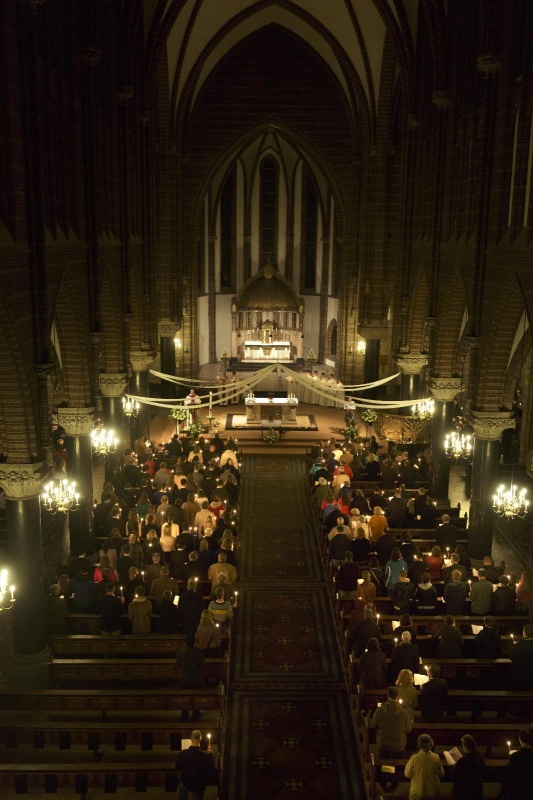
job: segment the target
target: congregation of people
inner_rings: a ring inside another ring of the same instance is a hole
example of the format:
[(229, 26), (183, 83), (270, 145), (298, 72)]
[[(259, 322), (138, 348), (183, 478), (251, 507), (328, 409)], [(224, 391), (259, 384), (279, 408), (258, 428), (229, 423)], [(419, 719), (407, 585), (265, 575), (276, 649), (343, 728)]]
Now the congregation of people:
[[(456, 764), (445, 767), (429, 734), (412, 735), (415, 718), (425, 723), (437, 723), (456, 718), (456, 705), (449, 697), (449, 684), (441, 672), (441, 659), (501, 659), (504, 653), (498, 618), (523, 617), (522, 636), (516, 635), (504, 656), (511, 661), (502, 685), (501, 673), (485, 672), (481, 686), (485, 689), (533, 691), (533, 623), (533, 579), (530, 573), (506, 574), (505, 564), (495, 565), (490, 553), (478, 561), (470, 557), (457, 511), (437, 508), (427, 489), (429, 466), (426, 453), (381, 454), (375, 436), (363, 445), (346, 441), (317, 442), (311, 453), (312, 464), (309, 471), (314, 508), (327, 548), (327, 559), (334, 578), (338, 606), (346, 622), (347, 650), (355, 661), (354, 679), (361, 692), (383, 690), (387, 699), (369, 712), (368, 725), (375, 733), (379, 761), (409, 757), (403, 774), (410, 780), (409, 800), (439, 797), (440, 783), (445, 774), (453, 783), (453, 798), (484, 798), (484, 758), (471, 734), (462, 735)], [(523, 798), (523, 784), (533, 769), (533, 728), (529, 725), (519, 732), (515, 752), (510, 757), (502, 778), (501, 798)], [(393, 643), (385, 634), (379, 611), (393, 617)], [(382, 790), (396, 790), (397, 777), (380, 772)], [(417, 542), (418, 538), (436, 542), (423, 551)], [(425, 657), (421, 657), (422, 639)]]
[[(237, 444), (231, 437), (226, 441), (217, 435), (196, 440), (176, 435), (167, 444), (156, 450), (142, 438), (136, 439), (134, 448), (125, 451), (123, 466), (113, 482), (107, 482), (94, 505), (94, 535), (83, 552), (71, 553), (64, 569), (49, 587), (48, 606), (48, 628), (50, 637), (70, 633), (73, 615), (93, 614), (98, 616), (101, 636), (119, 636), (125, 634), (180, 634), (186, 637), (186, 647), (176, 653), (182, 688), (196, 688), (205, 658), (223, 657), (227, 651), (234, 610), (238, 606), (236, 548), (239, 524), (238, 506), (240, 478)], [(60, 431), (57, 438), (59, 451), (61, 439)]]

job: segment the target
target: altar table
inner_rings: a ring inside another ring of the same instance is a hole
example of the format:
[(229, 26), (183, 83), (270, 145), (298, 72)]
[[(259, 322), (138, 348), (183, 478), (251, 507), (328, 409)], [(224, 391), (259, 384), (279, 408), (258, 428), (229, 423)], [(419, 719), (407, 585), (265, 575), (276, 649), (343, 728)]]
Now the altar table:
[(247, 423), (253, 423), (257, 424), (266, 421), (267, 423), (277, 421), (284, 423), (297, 424), (296, 413), (298, 403), (297, 399), (277, 398), (270, 400), (266, 397), (255, 397), (253, 400), (247, 399), (245, 401)]

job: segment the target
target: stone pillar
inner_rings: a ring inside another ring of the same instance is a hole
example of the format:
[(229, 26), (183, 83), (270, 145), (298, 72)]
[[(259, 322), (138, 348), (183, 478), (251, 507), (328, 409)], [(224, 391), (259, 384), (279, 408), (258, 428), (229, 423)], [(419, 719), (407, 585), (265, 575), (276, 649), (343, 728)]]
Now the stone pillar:
[[(177, 331), (178, 325), (169, 319), (159, 320), (158, 327), (158, 332), (160, 340), (161, 372), (167, 374), (175, 376), (176, 372), (175, 347), (174, 339)], [(161, 397), (166, 398), (172, 398), (176, 396), (176, 391), (175, 384), (169, 381), (161, 380)]]
[(94, 421), (94, 407), (87, 408), (58, 408), (58, 422), (65, 429), (66, 435), (67, 465), (67, 474), (69, 479), (76, 482), (76, 488), (80, 495), (79, 508), (75, 511), (70, 511), (68, 521), (70, 540), (70, 551), (75, 555), (84, 550), (91, 551), (93, 546), (92, 537), (93, 509), (93, 489), (91, 433)]
[(9, 580), (15, 587), (15, 602), (12, 609), (13, 631), (13, 651), (10, 655), (8, 667), (8, 687), (17, 691), (48, 688), (48, 668), (50, 653), (47, 643), (47, 623), (44, 596), (40, 500), (42, 463), (34, 464), (0, 464), (0, 484), (6, 492), (6, 519), (8, 550), (11, 564)]
[(470, 506), (470, 518), (468, 530), (468, 553), (475, 558), (482, 558), (487, 555), (491, 555), (494, 520), (494, 512), (492, 508), (492, 501), (498, 485), (498, 471), (500, 455), (500, 438), (504, 430), (515, 427), (515, 420), (511, 418), (512, 412), (494, 412), (472, 411), (472, 423), (475, 435), (474, 442), (472, 472), (472, 492)]
[(122, 397), (127, 384), (128, 377), (126, 373), (101, 373), (100, 378), (100, 388), (102, 395), (103, 417), (105, 428), (113, 431), (119, 443), (116, 451), (106, 456), (105, 480), (115, 482), (123, 466), (125, 444), (124, 439), (124, 422)]
[[(409, 400), (417, 400), (420, 396), (420, 384), (421, 372), (427, 363), (427, 355), (419, 353), (399, 353), (394, 357), (401, 372), (401, 392), (400, 397), (402, 401)], [(407, 416), (411, 414), (411, 406), (407, 406), (398, 410), (400, 413)]]
[[(130, 358), (133, 372), (130, 382), (130, 393), (137, 396), (148, 397), (149, 393), (149, 382), (148, 369), (154, 358), (154, 354), (152, 352), (140, 350), (142, 351), (130, 351)], [(139, 406), (139, 412), (137, 418), (132, 418), (131, 425), (131, 443), (140, 436), (145, 437), (149, 437), (149, 406), (141, 403)]]
[(437, 378), (431, 377), (429, 384), (435, 403), (435, 410), (432, 425), (432, 483), (431, 492), (434, 499), (441, 505), (449, 505), (448, 491), (449, 481), (450, 462), (444, 451), (444, 437), (451, 432), (453, 417), (453, 401), (461, 389), (461, 379), (452, 377)]

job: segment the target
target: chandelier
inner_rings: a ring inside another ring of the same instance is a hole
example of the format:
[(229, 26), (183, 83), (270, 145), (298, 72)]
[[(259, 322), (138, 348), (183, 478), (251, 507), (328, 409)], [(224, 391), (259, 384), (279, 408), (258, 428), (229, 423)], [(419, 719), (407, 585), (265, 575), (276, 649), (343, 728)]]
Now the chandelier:
[(0, 572), (0, 611), (11, 609), (15, 601), (15, 595), (14, 597), (15, 587), (12, 585), (8, 587), (8, 573), (7, 569), (2, 569)]
[(434, 411), (434, 400), (431, 398), (426, 400), (419, 402), (413, 405), (411, 410), (412, 412), (412, 416), (419, 419), (429, 419), (433, 417)]
[(449, 458), (454, 458), (457, 460), (460, 458), (468, 460), (472, 458), (473, 447), (471, 441), (471, 435), (467, 434), (460, 434), (454, 431), (452, 433), (445, 436), (444, 445), (444, 449), (445, 455)]
[(516, 485), (511, 483), (510, 489), (506, 490), (504, 485), (499, 486), (496, 493), (493, 497), (493, 509), (497, 515), (511, 519), (516, 517), (520, 518), (524, 518), (528, 512), (529, 501), (525, 499), (526, 493), (526, 489), (521, 489), (518, 493)]
[(125, 417), (137, 417), (139, 412), (140, 406), (139, 402), (133, 399), (128, 396), (122, 396), (123, 413)]
[(114, 431), (102, 428), (91, 431), (91, 439), (94, 453), (100, 455), (107, 455), (116, 451), (118, 444), (118, 439), (115, 438)]
[(61, 479), (57, 483), (51, 482), (45, 485), (44, 492), (41, 497), (45, 509), (52, 514), (59, 512), (65, 513), (71, 510), (76, 510), (79, 506), (79, 495), (76, 491), (76, 484), (65, 479)]

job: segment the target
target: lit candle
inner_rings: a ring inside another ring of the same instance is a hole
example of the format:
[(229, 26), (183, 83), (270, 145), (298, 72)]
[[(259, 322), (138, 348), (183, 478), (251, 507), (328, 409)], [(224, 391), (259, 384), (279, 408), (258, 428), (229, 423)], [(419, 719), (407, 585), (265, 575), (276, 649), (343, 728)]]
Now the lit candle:
[(208, 740), (208, 746), (210, 749), (211, 745), (211, 734), (209, 733), (207, 734)]
[(212, 394), (213, 396), (212, 390), (210, 390), (209, 395), (209, 411), (213, 410), (212, 409)]
[(11, 602), (14, 602), (15, 598), (14, 597), (15, 586), (13, 585), (11, 585), (10, 588), (11, 598)]
[(238, 595), (238, 591), (235, 591), (235, 597), (237, 600)]
[(512, 742), (508, 741), (507, 742), (509, 753), (510, 755), (511, 747), (511, 743)]
[(123, 588), (121, 585), (120, 588), (121, 596), (123, 596)]

